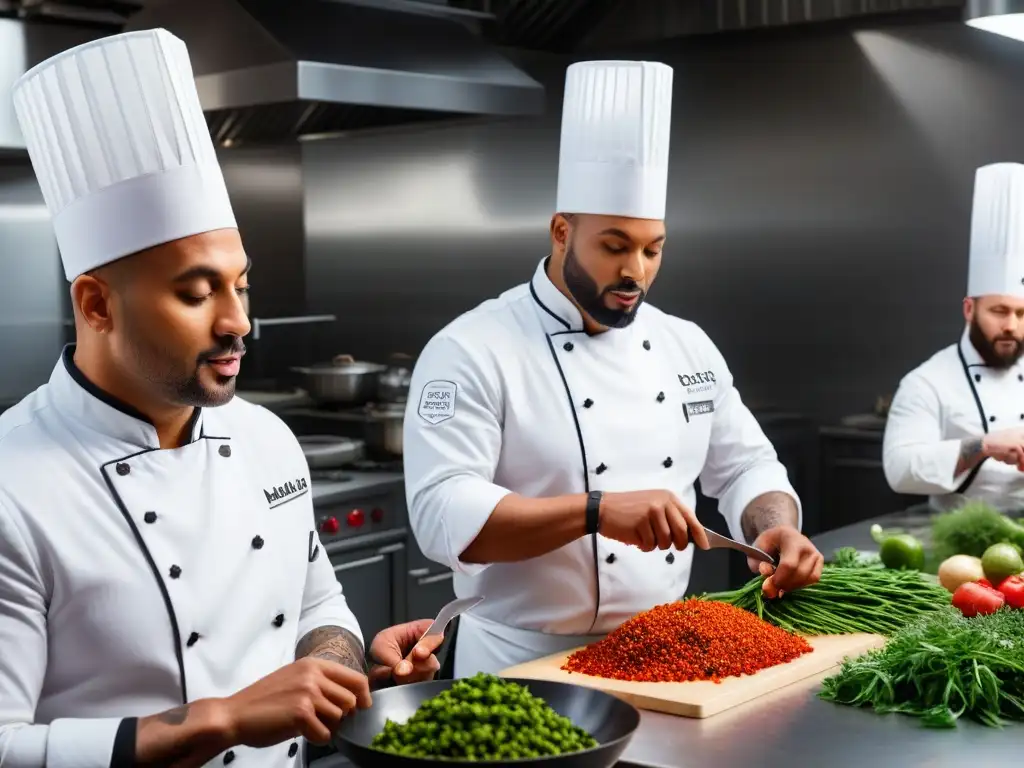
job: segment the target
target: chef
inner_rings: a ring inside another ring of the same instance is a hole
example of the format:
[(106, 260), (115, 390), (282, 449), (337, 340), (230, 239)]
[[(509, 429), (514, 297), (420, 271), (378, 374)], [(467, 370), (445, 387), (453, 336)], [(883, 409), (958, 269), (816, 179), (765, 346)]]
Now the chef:
[(963, 301), (964, 329), (959, 341), (939, 351), (903, 378), (892, 400), (885, 431), (883, 447), (884, 471), (889, 484), (897, 493), (927, 495), (930, 507), (944, 512), (977, 498), (1003, 511), (1024, 509), (1024, 370), (1020, 360), (1024, 347), (1024, 164), (996, 163), (977, 169), (974, 190), (967, 297)]
[(182, 42), (161, 29), (111, 36), (60, 54), (29, 71), (13, 88), (16, 111), (56, 234), (74, 308), (77, 344), (65, 350), (48, 382), (0, 417), (0, 766), (7, 768), (197, 765), (301, 766), (300, 736), (323, 744), (344, 713), (370, 704), (369, 679), (404, 682), (430, 678), (437, 667), (430, 645), (412, 648), (428, 623), (417, 622), (383, 631), (369, 649), (375, 666), (367, 670), (360, 631), (316, 533), (307, 464), (295, 438), (276, 415), (232, 397), (247, 332), (248, 264), (194, 85), (188, 54)]
[(556, 213), (550, 226), (552, 252), (538, 264), (530, 280), (462, 315), (430, 340), (416, 363), (404, 425), (405, 473), (411, 526), (425, 555), (454, 569), (458, 596), (482, 595), (486, 600), (462, 618), (455, 646), (455, 675), (490, 672), (595, 640), (640, 611), (683, 597), (695, 552), (689, 540), (707, 548), (706, 534), (693, 515), (696, 479), (716, 499), (733, 536), (782, 556), (771, 586), (787, 591), (818, 580), (823, 558), (800, 532), (801, 506), (775, 451), (740, 398), (722, 355), (701, 328), (644, 303), (662, 260), (673, 70), (659, 62), (595, 61), (572, 64), (565, 81)]

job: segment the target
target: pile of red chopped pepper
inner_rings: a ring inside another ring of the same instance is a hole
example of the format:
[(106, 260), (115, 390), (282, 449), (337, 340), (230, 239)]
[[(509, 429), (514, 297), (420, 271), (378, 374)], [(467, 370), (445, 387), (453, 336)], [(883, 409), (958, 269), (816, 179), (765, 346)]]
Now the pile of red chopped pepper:
[(1005, 605), (1015, 609), (1024, 609), (1024, 577), (1015, 575), (1005, 579), (996, 587), (986, 579), (962, 584), (953, 594), (952, 603), (965, 617), (993, 614)]
[(814, 650), (805, 639), (769, 624), (748, 611), (721, 602), (690, 599), (685, 601), (665, 604), (631, 618), (603, 639), (572, 654), (562, 668), (567, 671), (606, 678), (643, 682), (676, 682), (711, 680), (717, 683), (723, 678), (755, 673), (762, 669), (787, 662)]

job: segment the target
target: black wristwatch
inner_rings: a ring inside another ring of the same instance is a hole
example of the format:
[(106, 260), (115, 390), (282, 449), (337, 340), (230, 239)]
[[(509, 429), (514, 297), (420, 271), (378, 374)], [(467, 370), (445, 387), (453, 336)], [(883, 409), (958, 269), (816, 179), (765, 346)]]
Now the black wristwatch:
[(600, 506), (603, 495), (602, 491), (593, 491), (588, 494), (586, 509), (586, 535), (598, 534), (600, 521)]

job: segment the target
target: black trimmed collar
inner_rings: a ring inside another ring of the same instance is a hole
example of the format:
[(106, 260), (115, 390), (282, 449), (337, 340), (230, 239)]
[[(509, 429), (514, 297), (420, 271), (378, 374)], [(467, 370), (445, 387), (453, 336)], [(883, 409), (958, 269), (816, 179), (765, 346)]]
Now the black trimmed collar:
[(582, 332), (585, 328), (583, 318), (576, 305), (557, 288), (548, 276), (547, 269), (550, 259), (550, 255), (541, 260), (529, 284), (531, 296), (540, 309), (544, 326), (550, 332)]
[[(74, 362), (75, 344), (68, 344), (64, 349), (50, 379), (50, 385), (55, 392), (55, 400), (59, 408), (74, 418), (100, 433), (125, 442), (140, 449), (151, 449), (160, 447), (156, 429), (149, 418), (132, 406), (104, 391), (87, 378)], [(189, 425), (191, 443), (203, 437), (204, 410), (196, 407)]]

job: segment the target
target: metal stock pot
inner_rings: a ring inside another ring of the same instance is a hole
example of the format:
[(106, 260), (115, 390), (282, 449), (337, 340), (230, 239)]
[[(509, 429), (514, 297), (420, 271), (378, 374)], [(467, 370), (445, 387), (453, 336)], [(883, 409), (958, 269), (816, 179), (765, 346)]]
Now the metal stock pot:
[(373, 401), (377, 398), (380, 374), (386, 370), (387, 366), (375, 363), (357, 361), (350, 355), (338, 355), (331, 362), (309, 366), (291, 368), (304, 377), (304, 388), (314, 400), (323, 405), (342, 405), (359, 406)]

